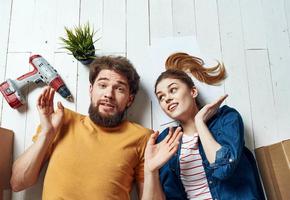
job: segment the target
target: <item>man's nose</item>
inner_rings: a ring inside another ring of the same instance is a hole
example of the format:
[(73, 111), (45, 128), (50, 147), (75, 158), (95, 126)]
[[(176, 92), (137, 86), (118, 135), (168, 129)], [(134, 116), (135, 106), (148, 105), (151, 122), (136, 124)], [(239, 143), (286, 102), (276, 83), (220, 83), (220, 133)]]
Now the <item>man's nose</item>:
[(106, 88), (104, 96), (107, 98), (112, 99), (114, 95), (114, 92), (112, 87), (107, 87), (107, 90)]

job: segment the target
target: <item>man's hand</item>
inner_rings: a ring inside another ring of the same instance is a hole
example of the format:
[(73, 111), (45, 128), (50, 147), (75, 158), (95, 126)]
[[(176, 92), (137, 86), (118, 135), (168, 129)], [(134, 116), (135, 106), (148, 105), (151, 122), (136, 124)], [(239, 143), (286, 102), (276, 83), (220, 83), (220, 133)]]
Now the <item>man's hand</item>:
[(201, 121), (206, 122), (215, 114), (222, 103), (228, 96), (229, 95), (223, 95), (225, 96), (221, 96), (220, 98), (213, 102), (204, 106), (200, 111), (196, 114), (195, 119), (196, 122)]
[(46, 87), (38, 98), (37, 103), (37, 107), (39, 114), (40, 122), (42, 130), (42, 133), (46, 135), (50, 134), (50, 136), (56, 134), (57, 131), (61, 124), (63, 117), (64, 112), (64, 108), (60, 101), (58, 102), (56, 111), (55, 109), (54, 111), (54, 103), (53, 103), (55, 91), (50, 87)]
[(170, 128), (168, 135), (159, 143), (155, 145), (158, 135), (158, 131), (153, 133), (150, 137), (146, 147), (145, 154), (145, 169), (150, 171), (151, 172), (155, 172), (161, 168), (176, 152), (178, 148), (179, 141), (182, 136), (183, 132), (182, 132), (180, 127), (179, 127), (173, 132), (173, 128)]

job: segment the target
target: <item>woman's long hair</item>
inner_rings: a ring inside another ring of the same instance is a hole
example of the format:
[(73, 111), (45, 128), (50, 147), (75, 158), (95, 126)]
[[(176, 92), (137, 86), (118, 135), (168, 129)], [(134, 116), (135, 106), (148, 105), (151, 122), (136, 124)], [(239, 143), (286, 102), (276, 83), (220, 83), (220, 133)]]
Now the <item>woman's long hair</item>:
[(202, 82), (204, 82), (211, 85), (215, 85), (219, 83), (226, 78), (226, 71), (223, 65), (219, 61), (216, 66), (208, 68), (204, 67), (204, 61), (200, 58), (192, 56), (186, 53), (179, 52), (173, 54), (168, 57), (165, 64), (165, 68), (168, 70), (169, 69), (176, 69), (185, 71), (189, 71), (196, 79)]

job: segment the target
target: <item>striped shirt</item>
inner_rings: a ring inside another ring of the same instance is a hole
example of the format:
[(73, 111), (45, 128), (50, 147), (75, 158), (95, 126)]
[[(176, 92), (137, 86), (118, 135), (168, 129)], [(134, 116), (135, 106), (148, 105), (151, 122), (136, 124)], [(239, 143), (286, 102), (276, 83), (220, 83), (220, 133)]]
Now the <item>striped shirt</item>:
[(193, 200), (208, 200), (212, 199), (207, 180), (203, 165), (202, 164), (202, 159), (199, 152), (198, 145), (199, 138), (196, 132), (193, 136), (183, 135), (180, 157), (179, 156), (180, 164), (180, 177), (184, 187), (187, 194), (188, 199)]

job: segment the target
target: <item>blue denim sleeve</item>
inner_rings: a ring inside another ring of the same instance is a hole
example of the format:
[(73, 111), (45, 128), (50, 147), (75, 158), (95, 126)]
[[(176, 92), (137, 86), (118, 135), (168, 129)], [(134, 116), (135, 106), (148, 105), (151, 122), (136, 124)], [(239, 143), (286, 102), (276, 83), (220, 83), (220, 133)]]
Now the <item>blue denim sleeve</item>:
[(216, 138), (217, 142), (222, 146), (216, 153), (215, 163), (209, 164), (209, 168), (213, 170), (212, 176), (218, 179), (222, 180), (226, 179), (232, 175), (236, 167), (239, 162), (244, 145), (244, 131), (243, 122), (241, 117), (239, 113), (234, 109), (227, 107), (226, 111), (225, 111), (219, 116), (220, 118), (221, 128), (220, 128)]
[(156, 143), (160, 143), (168, 134), (169, 130), (169, 128), (164, 129), (162, 132), (161, 132), (157, 138)]

